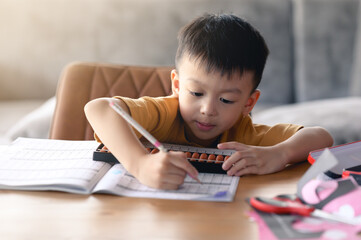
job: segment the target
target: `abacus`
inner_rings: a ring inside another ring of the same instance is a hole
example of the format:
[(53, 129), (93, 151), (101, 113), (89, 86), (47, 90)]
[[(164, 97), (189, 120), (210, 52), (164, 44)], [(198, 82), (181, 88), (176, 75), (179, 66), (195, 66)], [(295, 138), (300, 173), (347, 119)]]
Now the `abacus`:
[[(163, 143), (164, 147), (169, 151), (181, 151), (186, 153), (188, 161), (200, 172), (207, 173), (221, 173), (226, 174), (226, 171), (223, 170), (222, 167), (223, 162), (229, 158), (235, 151), (233, 150), (222, 150), (214, 148), (204, 148), (173, 144)], [(109, 152), (103, 150), (101, 149), (105, 146), (101, 143), (93, 154), (93, 160), (106, 162), (112, 164), (116, 164), (120, 162)], [(150, 154), (160, 151), (150, 143), (146, 142), (142, 144), (146, 147)]]

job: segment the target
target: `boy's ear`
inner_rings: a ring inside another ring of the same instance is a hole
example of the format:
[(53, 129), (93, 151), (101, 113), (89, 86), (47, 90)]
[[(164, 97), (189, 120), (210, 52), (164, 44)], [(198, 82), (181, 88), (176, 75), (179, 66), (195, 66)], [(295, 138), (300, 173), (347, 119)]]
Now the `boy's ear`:
[(247, 101), (245, 105), (242, 113), (244, 117), (245, 116), (248, 115), (252, 110), (257, 102), (259, 98), (261, 93), (260, 90), (256, 89), (250, 96)]
[(172, 89), (172, 96), (174, 96), (178, 97), (179, 95), (179, 76), (176, 70), (177, 69), (173, 69), (171, 72)]

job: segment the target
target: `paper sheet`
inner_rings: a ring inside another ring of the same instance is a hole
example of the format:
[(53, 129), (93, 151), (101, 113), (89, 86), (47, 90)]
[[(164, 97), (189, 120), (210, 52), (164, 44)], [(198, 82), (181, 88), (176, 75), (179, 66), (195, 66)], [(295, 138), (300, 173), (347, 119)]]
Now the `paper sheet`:
[(110, 167), (110, 166), (104, 163), (92, 161), (92, 152), (98, 144), (94, 141), (65, 141), (59, 140), (37, 139), (18, 138), (7, 148), (0, 153), (0, 188), (7, 189), (40, 190), (55, 190), (79, 193), (90, 193), (94, 186)]
[(101, 180), (94, 190), (94, 191), (107, 192), (114, 194), (131, 197), (141, 197), (154, 198), (173, 199), (192, 200), (215, 201), (232, 201), (237, 189), (239, 177), (234, 177), (223, 174), (200, 173), (199, 178), (202, 184), (187, 176), (183, 185), (177, 190), (159, 190), (147, 187), (142, 184), (125, 170), (119, 163), (113, 167)]

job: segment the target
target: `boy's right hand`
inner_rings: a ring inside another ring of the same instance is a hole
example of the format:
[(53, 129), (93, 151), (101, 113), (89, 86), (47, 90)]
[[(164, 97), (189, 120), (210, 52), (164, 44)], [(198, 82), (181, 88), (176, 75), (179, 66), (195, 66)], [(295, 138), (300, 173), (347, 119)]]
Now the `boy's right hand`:
[(198, 172), (188, 161), (184, 152), (159, 152), (154, 154), (146, 154), (140, 159), (135, 160), (139, 163), (136, 169), (135, 176), (141, 183), (150, 187), (160, 189), (178, 189), (179, 186), (184, 183), (184, 180), (187, 174), (193, 177), (198, 177)]

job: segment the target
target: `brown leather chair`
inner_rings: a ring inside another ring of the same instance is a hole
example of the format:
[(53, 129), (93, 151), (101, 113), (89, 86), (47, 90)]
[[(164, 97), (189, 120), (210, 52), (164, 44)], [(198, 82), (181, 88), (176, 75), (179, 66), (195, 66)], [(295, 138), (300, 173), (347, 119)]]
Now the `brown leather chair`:
[(143, 96), (165, 96), (171, 94), (171, 85), (170, 74), (172, 67), (150, 67), (132, 66), (108, 64), (76, 62), (66, 66), (59, 81), (56, 96), (57, 102), (50, 131), (50, 139), (78, 140), (88, 140), (93, 139), (93, 131), (86, 118), (83, 109), (86, 103), (93, 99), (101, 97), (122, 96), (137, 98)]

